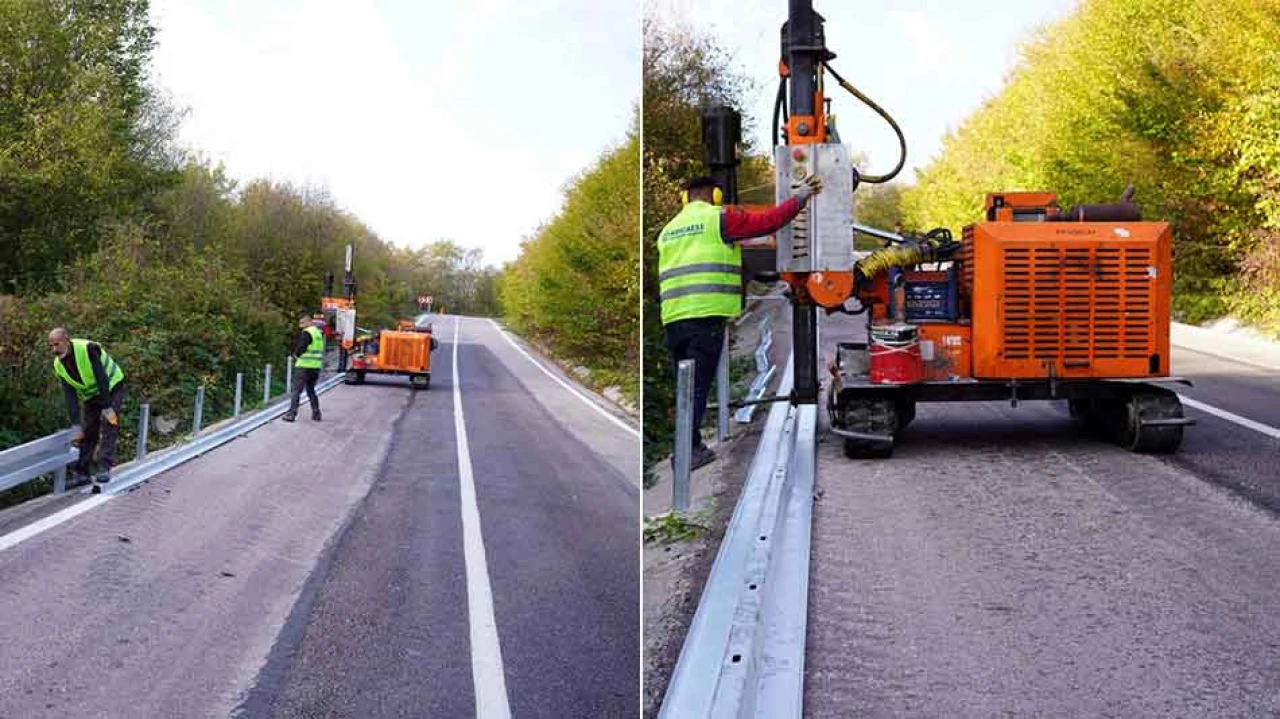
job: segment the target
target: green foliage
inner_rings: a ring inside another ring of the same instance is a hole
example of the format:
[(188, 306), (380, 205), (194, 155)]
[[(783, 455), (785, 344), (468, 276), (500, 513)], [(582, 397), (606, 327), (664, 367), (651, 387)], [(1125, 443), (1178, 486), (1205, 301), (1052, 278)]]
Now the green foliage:
[[(684, 179), (706, 173), (701, 145), (700, 110), (720, 103), (742, 109), (751, 86), (746, 76), (711, 38), (686, 29), (666, 26), (651, 19), (644, 23), (643, 96), (644, 165), (643, 170), (643, 252), (644, 290), (643, 306), (644, 382), (643, 407), (644, 455), (647, 463), (669, 452), (673, 428), (674, 374), (660, 319), (658, 296), (656, 239), (663, 226), (680, 210), (679, 189)], [(773, 204), (771, 164), (767, 157), (752, 155), (749, 145), (739, 175), (739, 187), (756, 188), (742, 197), (743, 202)], [(743, 137), (751, 137), (752, 117), (743, 117)]]
[(923, 170), (902, 201), (908, 226), (959, 228), (978, 217), (985, 192), (1046, 189), (1058, 193), (1063, 205), (1112, 199), (1133, 182), (1146, 216), (1175, 223), (1176, 313), (1190, 321), (1232, 312), (1280, 333), (1280, 303), (1275, 301), (1280, 277), (1280, 17), (1276, 4), (1243, 0), (1087, 0), (1066, 19), (1044, 28), (1022, 49), (1022, 59), (1003, 89), (946, 138), (942, 154)]
[(644, 518), (643, 538), (646, 543), (665, 544), (670, 544), (695, 538), (709, 530), (709, 526), (703, 513), (693, 517), (687, 516), (671, 511), (663, 514)]
[(179, 158), (171, 141), (177, 118), (148, 83), (148, 63), (156, 41), (145, 0), (53, 0), (0, 3), (0, 308), (0, 449), (63, 428), (67, 418), (44, 339), (55, 325), (103, 344), (126, 372), (129, 391), (122, 420), (121, 459), (129, 459), (134, 445), (139, 402), (152, 403), (152, 448), (174, 441), (190, 429), (195, 388), (206, 387), (205, 425), (231, 414), (236, 373), (244, 373), (246, 408), (262, 395), (262, 367), (274, 364), (272, 396), (283, 391), (285, 360), (299, 315), (318, 312), (325, 272), (335, 272), (340, 293), (345, 244), (354, 245), (358, 324), (376, 329), (417, 313), (416, 296), (433, 294), (437, 308), (463, 314), (496, 315), (496, 271), (483, 265), (481, 254), (444, 239), (412, 251), (385, 243), (357, 219), (339, 209), (324, 192), (258, 179), (238, 188), (221, 167), (195, 157)]
[(56, 287), (62, 267), (96, 249), (111, 221), (130, 217), (143, 210), (149, 197), (173, 180), (172, 135), (174, 114), (146, 83), (146, 63), (154, 46), (155, 29), (149, 24), (147, 0), (51, 0), (47, 2), (0, 2), (0, 247), (0, 293), (28, 292)]
[(636, 232), (639, 221), (639, 137), (634, 131), (622, 146), (605, 153), (598, 163), (569, 184), (561, 212), (522, 244), (521, 255), (502, 272), (499, 293), (505, 318), (519, 332), (536, 340), (558, 357), (602, 371), (599, 377), (622, 377), (622, 391), (634, 400), (639, 389), (639, 347), (636, 316), (640, 293)]

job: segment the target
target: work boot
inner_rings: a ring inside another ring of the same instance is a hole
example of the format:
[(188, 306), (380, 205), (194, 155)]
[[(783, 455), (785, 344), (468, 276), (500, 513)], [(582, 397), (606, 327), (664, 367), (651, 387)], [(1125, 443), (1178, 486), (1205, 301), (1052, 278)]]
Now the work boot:
[[(703, 443), (692, 450), (690, 458), (690, 470), (691, 472), (714, 461), (717, 457), (713, 450), (712, 450)], [(675, 459), (673, 455), (671, 461), (673, 472), (675, 467)]]
[(690, 460), (690, 465), (691, 471), (702, 467), (714, 461), (717, 457), (713, 450), (703, 444), (693, 450)]
[(286, 422), (294, 422), (296, 419), (296, 413), (289, 412), (283, 415), (282, 415), (281, 419)]
[(91, 476), (86, 472), (72, 470), (68, 475), (66, 485), (67, 490), (83, 486), (91, 482)]
[(320, 410), (317, 409), (312, 411), (312, 421), (321, 421), (322, 417)]
[(92, 494), (98, 494), (102, 493), (107, 485), (110, 481), (110, 471), (103, 471), (93, 477), (93, 483)]

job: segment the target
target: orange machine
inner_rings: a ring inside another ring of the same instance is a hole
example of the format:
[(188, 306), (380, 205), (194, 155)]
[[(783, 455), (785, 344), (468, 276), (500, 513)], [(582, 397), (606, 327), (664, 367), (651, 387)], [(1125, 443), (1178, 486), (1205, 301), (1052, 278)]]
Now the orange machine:
[(987, 220), (966, 227), (958, 244), (944, 230), (931, 241), (911, 237), (859, 260), (854, 270), (860, 282), (856, 295), (870, 319), (867, 343), (841, 343), (831, 370), (835, 382), (827, 398), (834, 433), (844, 436), (846, 454), (852, 457), (888, 456), (896, 437), (915, 416), (915, 402), (996, 400), (1066, 399), (1073, 415), (1131, 451), (1170, 452), (1179, 447), (1186, 420), (1177, 394), (1152, 382), (1169, 379), (1169, 333), (1172, 266), (1170, 225), (1163, 222), (1143, 222), (1133, 202), (1077, 206), (1063, 213), (1051, 193), (1002, 193), (987, 196)]
[(368, 338), (358, 343), (345, 379), (346, 384), (362, 384), (368, 374), (395, 375), (408, 375), (413, 389), (425, 389), (430, 386), (431, 372), (431, 353), (439, 345), (432, 335), (431, 325), (418, 325), (402, 319), (394, 330), (381, 330), (376, 341)]

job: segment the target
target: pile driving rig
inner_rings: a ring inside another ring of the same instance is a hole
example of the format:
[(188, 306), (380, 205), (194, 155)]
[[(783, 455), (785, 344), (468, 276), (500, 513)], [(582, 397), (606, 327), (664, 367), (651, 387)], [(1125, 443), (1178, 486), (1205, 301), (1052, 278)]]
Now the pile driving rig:
[[(905, 164), (907, 143), (891, 116), (835, 72), (824, 38), (823, 20), (809, 0), (790, 0), (788, 21), (783, 25), (779, 87), (774, 116), (777, 200), (788, 198), (799, 181), (816, 172), (826, 187), (776, 239), (776, 274), (788, 284), (793, 308), (794, 404), (819, 402), (817, 310), (868, 316), (866, 341), (840, 343), (828, 370), (832, 381), (826, 400), (833, 432), (843, 438), (847, 457), (888, 457), (900, 432), (914, 419), (916, 402), (1067, 400), (1071, 414), (1125, 448), (1140, 452), (1173, 452), (1179, 447), (1187, 420), (1177, 394), (1154, 383), (1176, 380), (1169, 376), (1169, 329), (1172, 280), (1171, 227), (1165, 222), (1143, 222), (1130, 188), (1120, 202), (1061, 209), (1051, 193), (994, 193), (987, 196), (983, 220), (967, 226), (958, 242), (944, 227), (914, 238), (864, 227), (852, 220), (853, 193), (861, 183), (888, 182)], [(836, 131), (824, 87), (828, 76), (884, 118), (896, 132), (902, 156), (892, 172), (878, 176), (859, 174)], [(852, 240), (856, 231), (886, 240), (886, 246), (858, 259)]]

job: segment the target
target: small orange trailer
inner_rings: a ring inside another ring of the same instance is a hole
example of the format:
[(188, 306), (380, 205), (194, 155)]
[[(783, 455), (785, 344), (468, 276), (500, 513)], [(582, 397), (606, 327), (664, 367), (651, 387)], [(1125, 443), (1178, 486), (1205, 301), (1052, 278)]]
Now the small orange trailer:
[(401, 320), (394, 330), (381, 330), (376, 340), (369, 338), (357, 341), (344, 380), (345, 384), (361, 384), (365, 382), (367, 375), (407, 375), (414, 390), (430, 387), (431, 371), (431, 353), (439, 346), (432, 334), (432, 326), (428, 324), (417, 325), (407, 320)]

